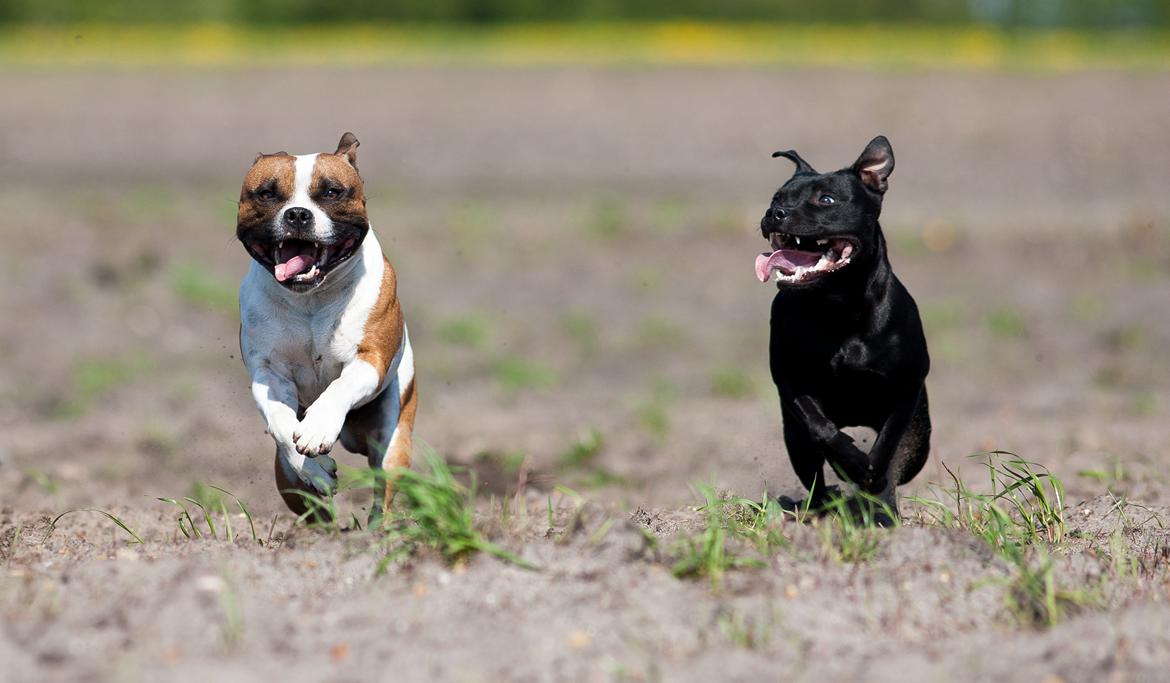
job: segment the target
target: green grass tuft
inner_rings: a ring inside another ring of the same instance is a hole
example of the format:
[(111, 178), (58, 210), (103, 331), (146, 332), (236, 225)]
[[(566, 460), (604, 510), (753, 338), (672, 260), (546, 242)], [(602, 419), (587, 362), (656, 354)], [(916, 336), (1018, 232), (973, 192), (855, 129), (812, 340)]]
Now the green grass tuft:
[(234, 281), (230, 281), (208, 270), (204, 265), (196, 263), (180, 263), (173, 269), (170, 280), (172, 289), (183, 300), (197, 307), (226, 314), (238, 315), (238, 286)]
[(596, 462), (604, 447), (604, 440), (600, 430), (593, 428), (582, 433), (580, 437), (568, 447), (558, 460), (558, 466), (562, 474), (572, 477), (575, 484), (587, 488), (600, 488), (613, 485), (623, 486), (628, 483), (626, 479)]
[(829, 514), (814, 521), (821, 533), (823, 547), (826, 555), (841, 563), (855, 564), (869, 561), (877, 554), (886, 535), (883, 525), (889, 524), (900, 525), (898, 519), (884, 502), (859, 490), (852, 498), (841, 496), (832, 496), (824, 510)]
[(1042, 465), (1029, 461), (1009, 452), (997, 451), (971, 457), (987, 459), (984, 465), (988, 473), (990, 490), (984, 493), (974, 492), (956, 474), (944, 465), (953, 482), (953, 487), (936, 491), (935, 498), (912, 498), (914, 502), (921, 504), (930, 520), (945, 527), (965, 529), (982, 540), (1007, 562), (1010, 576), (1003, 580), (1006, 607), (1019, 621), (1032, 626), (1052, 626), (1077, 609), (1100, 604), (1100, 596), (1090, 591), (1069, 589), (1060, 585), (1056, 575), (1053, 549), (1065, 540), (1068, 533), (1065, 519), (1064, 484)]
[(49, 474), (39, 469), (30, 467), (25, 469), (23, 473), (26, 478), (36, 484), (40, 489), (44, 493), (51, 496), (57, 494), (60, 489), (58, 482)]
[[(223, 496), (231, 498), (247, 521), (251, 539), (259, 545), (265, 545), (258, 535), (252, 515), (242, 500), (226, 489), (217, 486), (195, 482), (192, 487), (192, 495), (179, 499), (167, 497), (154, 497), (160, 501), (175, 506), (179, 510), (176, 520), (178, 530), (187, 539), (209, 538), (213, 540), (224, 540), (232, 544), (236, 538), (236, 533), (231, 521), (231, 514)], [(192, 516), (192, 510), (196, 510), (196, 515)]]
[(576, 346), (578, 358), (587, 359), (595, 355), (598, 345), (598, 335), (597, 324), (594, 318), (586, 312), (572, 312), (564, 314), (560, 321), (561, 328), (565, 335), (572, 339)]
[(714, 369), (711, 374), (711, 388), (714, 395), (721, 397), (733, 399), (741, 399), (753, 396), (756, 392), (756, 386), (751, 374), (741, 368), (731, 365), (722, 365)]
[(128, 534), (133, 538), (133, 542), (127, 542), (131, 544), (135, 543), (144, 545), (144, 541), (124, 521), (107, 511), (99, 509), (89, 508), (70, 510), (59, 514), (51, 520), (42, 542), (46, 542), (55, 531), (60, 520), (68, 515), (80, 512), (91, 512), (100, 514), (107, 518)]
[(763, 504), (741, 498), (720, 498), (711, 486), (698, 484), (697, 488), (705, 503), (701, 508), (706, 514), (704, 529), (698, 534), (681, 540), (675, 547), (676, 559), (670, 570), (677, 577), (706, 577), (714, 590), (719, 588), (727, 570), (743, 567), (762, 567), (766, 564), (758, 558), (741, 554), (732, 546), (732, 542), (747, 542), (763, 555), (769, 554), (774, 546), (787, 542), (778, 531), (778, 525), (782, 517), (778, 506), (765, 495)]
[[(400, 550), (409, 551), (418, 546), (433, 548), (449, 561), (454, 562), (476, 552), (483, 552), (527, 569), (537, 569), (534, 565), (490, 542), (478, 530), (474, 522), (474, 490), (466, 488), (457, 482), (447, 464), (434, 452), (426, 452), (423, 458), (428, 471), (420, 472), (409, 469), (401, 469), (388, 475), (374, 470), (365, 470), (366, 482), (376, 487), (379, 477), (390, 476), (394, 480), (401, 513), (388, 515), (384, 529), (385, 541), (399, 546)], [(398, 553), (390, 552), (379, 567), (381, 572)]]
[(568, 468), (572, 469), (592, 466), (604, 447), (604, 440), (600, 430), (593, 428), (587, 431), (564, 452), (560, 458), (560, 464), (562, 468)]
[(58, 418), (76, 418), (86, 413), (98, 399), (117, 388), (125, 385), (150, 374), (154, 368), (154, 358), (143, 351), (112, 357), (87, 359), (78, 363), (72, 371), (71, 386), (67, 399), (62, 400), (56, 407), (55, 413)]
[(626, 231), (628, 223), (627, 208), (620, 199), (612, 197), (606, 197), (595, 200), (590, 208), (586, 221), (586, 232), (599, 240), (612, 241), (622, 236)]
[(1027, 328), (1022, 314), (1017, 310), (1010, 308), (999, 308), (988, 313), (986, 317), (986, 323), (990, 331), (995, 335), (1003, 338), (1016, 339), (1025, 337), (1027, 333)]
[(491, 324), (486, 318), (478, 315), (468, 315), (450, 319), (440, 324), (437, 330), (437, 337), (444, 342), (452, 345), (475, 349), (483, 348), (489, 340), (491, 335)]
[(922, 504), (933, 521), (943, 526), (967, 529), (1000, 552), (1010, 547), (1021, 547), (1043, 542), (1054, 544), (1061, 543), (1067, 532), (1064, 515), (1064, 484), (1041, 465), (1004, 451), (996, 451), (984, 454), (974, 454), (971, 458), (986, 458), (985, 467), (989, 475), (990, 492), (978, 493), (967, 486), (956, 473), (944, 466), (955, 486), (936, 493), (935, 498), (912, 498)]
[(512, 392), (528, 389), (540, 389), (554, 387), (559, 381), (559, 377), (556, 372), (545, 366), (529, 360), (517, 357), (504, 357), (497, 360), (493, 366), (493, 371), (497, 380), (506, 391)]

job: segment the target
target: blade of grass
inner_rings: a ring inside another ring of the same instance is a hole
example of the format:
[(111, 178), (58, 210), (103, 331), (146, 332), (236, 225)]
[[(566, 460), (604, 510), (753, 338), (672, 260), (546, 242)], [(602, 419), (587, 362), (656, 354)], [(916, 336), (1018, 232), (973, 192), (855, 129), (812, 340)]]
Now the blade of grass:
[(92, 512), (100, 514), (104, 516), (113, 522), (133, 538), (136, 543), (144, 545), (144, 541), (124, 522), (114, 515), (104, 510), (92, 508), (85, 508), (71, 510), (61, 513), (52, 519), (42, 542), (47, 541), (56, 529), (58, 522), (64, 517), (71, 514), (79, 512)]
[(256, 531), (255, 525), (251, 514), (243, 502), (234, 494), (220, 487), (213, 485), (209, 485), (210, 488), (232, 497), (235, 502), (248, 521), (252, 539), (258, 543), (261, 543)]
[[(194, 521), (185, 505), (178, 500), (173, 498), (161, 497), (156, 497), (157, 500), (171, 504), (179, 508), (182, 511), (178, 518), (178, 526), (180, 531), (188, 538), (201, 538), (202, 534), (195, 525)], [(186, 527), (184, 523), (184, 518), (186, 521)]]

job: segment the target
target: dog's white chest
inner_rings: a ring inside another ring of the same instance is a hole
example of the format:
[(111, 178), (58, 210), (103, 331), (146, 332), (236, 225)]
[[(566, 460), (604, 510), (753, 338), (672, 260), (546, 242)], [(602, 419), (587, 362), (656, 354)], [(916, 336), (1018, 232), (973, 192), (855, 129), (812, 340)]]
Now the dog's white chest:
[[(294, 382), (298, 389), (298, 397), (303, 405), (309, 405), (323, 392), (328, 385), (338, 378), (345, 364), (353, 359), (360, 339), (349, 339), (343, 327), (335, 324), (337, 319), (330, 316), (314, 316), (291, 321), (290, 327), (301, 333), (290, 335), (288, 347), (278, 350), (277, 357), (287, 358)], [(297, 339), (301, 340), (300, 344), (295, 343)]]
[(253, 266), (241, 288), (241, 350), (249, 370), (265, 365), (294, 382), (300, 406), (310, 406), (355, 358), (365, 333), (365, 325), (377, 294), (382, 275), (381, 249), (371, 233), (367, 239), (362, 261), (340, 289), (296, 299), (284, 296), (269, 274)]

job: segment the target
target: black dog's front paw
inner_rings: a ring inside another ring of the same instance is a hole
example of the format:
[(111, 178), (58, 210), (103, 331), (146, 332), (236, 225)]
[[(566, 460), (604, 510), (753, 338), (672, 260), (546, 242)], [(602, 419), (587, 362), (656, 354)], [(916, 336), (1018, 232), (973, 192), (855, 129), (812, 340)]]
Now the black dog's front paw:
[(884, 472), (877, 472), (872, 467), (867, 469), (866, 475), (860, 483), (862, 490), (869, 493), (878, 494), (886, 490), (888, 484), (888, 480)]
[(802, 498), (798, 499), (783, 495), (777, 497), (777, 502), (783, 511), (800, 514), (806, 511), (815, 514), (823, 513), (833, 499), (842, 497), (842, 493), (839, 487), (835, 485), (818, 487), (817, 493), (812, 493)]

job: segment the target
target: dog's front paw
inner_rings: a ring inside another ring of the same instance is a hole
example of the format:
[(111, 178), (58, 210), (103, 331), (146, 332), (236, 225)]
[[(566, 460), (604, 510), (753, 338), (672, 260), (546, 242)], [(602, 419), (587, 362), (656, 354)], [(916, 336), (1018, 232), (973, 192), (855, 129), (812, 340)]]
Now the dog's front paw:
[(861, 483), (861, 487), (864, 491), (876, 494), (885, 491), (888, 486), (888, 480), (885, 472), (878, 472), (871, 467), (867, 469), (866, 475)]
[(337, 487), (337, 464), (331, 457), (322, 455), (305, 461), (298, 476), (318, 496), (325, 497), (335, 494)]
[(278, 445), (287, 445), (293, 443), (293, 435), (296, 431), (299, 424), (295, 417), (287, 417), (279, 416), (273, 418), (267, 427), (267, 431)]
[(293, 433), (293, 440), (297, 451), (309, 457), (329, 453), (338, 438), (344, 422), (345, 413), (338, 415), (326, 410), (315, 410), (311, 407)]

